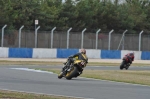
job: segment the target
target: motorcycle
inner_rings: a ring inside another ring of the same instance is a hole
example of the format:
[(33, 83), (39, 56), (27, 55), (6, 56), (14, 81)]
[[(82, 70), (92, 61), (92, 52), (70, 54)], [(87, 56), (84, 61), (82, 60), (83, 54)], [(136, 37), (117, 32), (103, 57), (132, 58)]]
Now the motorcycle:
[(63, 77), (67, 79), (68, 80), (70, 80), (75, 77), (75, 78), (81, 75), (84, 68), (86, 67), (87, 61), (83, 60), (75, 60), (74, 63), (71, 64), (71, 66), (67, 66), (68, 60), (64, 65), (64, 66), (58, 76), (59, 80), (60, 79)]
[(127, 71), (130, 65), (129, 60), (126, 55), (124, 58), (123, 56), (123, 59), (121, 60), (123, 60), (120, 66), (120, 70), (124, 69), (124, 67)]

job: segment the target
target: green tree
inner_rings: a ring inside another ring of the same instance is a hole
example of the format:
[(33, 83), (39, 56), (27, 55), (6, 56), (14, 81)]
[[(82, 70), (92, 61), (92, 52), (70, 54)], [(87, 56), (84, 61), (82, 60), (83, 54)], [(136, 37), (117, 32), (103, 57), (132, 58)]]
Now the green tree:
[(39, 20), (39, 23), (42, 29), (45, 30), (50, 30), (54, 27), (59, 25), (60, 23), (59, 14), (61, 12), (62, 6), (60, 2), (60, 0), (54, 0), (56, 1), (52, 0), (43, 0), (45, 1), (41, 1), (39, 8), (39, 12), (37, 13), (36, 18), (37, 19)]
[(62, 4), (62, 0), (0, 0), (0, 26), (2, 26), (6, 24), (8, 25), (7, 29), (19, 29), (24, 24), (26, 29), (34, 29), (34, 23), (35, 19), (39, 19), (39, 25), (41, 26), (40, 30), (50, 30), (54, 27), (56, 26), (58, 30), (65, 30), (71, 27), (75, 30), (78, 31), (82, 31), (85, 27), (89, 31), (98, 30), (96, 29), (100, 28), (103, 30), (109, 30), (113, 29), (118, 30), (122, 29), (125, 30), (125, 29), (137, 31), (143, 30), (147, 30), (147, 32), (150, 28), (150, 1), (148, 0), (124, 0), (127, 2), (122, 2), (121, 4), (119, 0), (113, 0), (115, 1), (109, 0), (67, 0), (63, 3)]
[(145, 26), (146, 18), (147, 16), (144, 9), (141, 7), (143, 7), (141, 1), (139, 0), (131, 0), (130, 2), (128, 1), (126, 6), (127, 12), (126, 12), (128, 16), (127, 15), (126, 23), (129, 25), (130, 29), (139, 30), (143, 30)]
[(78, 14), (79, 12), (76, 24), (78, 25), (78, 27), (82, 29), (87, 28), (88, 30), (92, 29), (96, 29), (100, 27), (97, 26), (98, 23), (97, 18), (97, 14), (98, 8), (97, 10), (99, 2), (98, 0), (80, 0), (80, 2), (78, 2), (76, 6), (77, 8)]

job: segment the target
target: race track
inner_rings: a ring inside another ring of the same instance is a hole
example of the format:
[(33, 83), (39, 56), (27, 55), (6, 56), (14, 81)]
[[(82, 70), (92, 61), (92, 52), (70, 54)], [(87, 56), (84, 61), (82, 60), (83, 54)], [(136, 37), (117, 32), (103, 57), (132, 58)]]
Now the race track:
[[(57, 75), (50, 72), (35, 71), (31, 69), (28, 70), (27, 68), (34, 68), (31, 66), (17, 66), (13, 65), (15, 66), (0, 66), (0, 89), (3, 89), (20, 91), (36, 93), (52, 94), (57, 95), (69, 96), (81, 98), (86, 99), (149, 99), (150, 97), (150, 88), (149, 86), (135, 85), (131, 84), (121, 83), (106, 81), (90, 79), (82, 78), (76, 78), (72, 80), (60, 79), (57, 78)], [(87, 67), (87, 69), (94, 69), (113, 70), (119, 70), (119, 68), (115, 66), (107, 67), (101, 66), (99, 67)], [(130, 70), (150, 70), (150, 67), (130, 67)], [(51, 66), (51, 68), (56, 68), (56, 66)], [(43, 69), (43, 67), (47, 68), (47, 66), (42, 66)], [(62, 68), (59, 66), (57, 66), (57, 68)], [(36, 66), (39, 67), (41, 66)]]

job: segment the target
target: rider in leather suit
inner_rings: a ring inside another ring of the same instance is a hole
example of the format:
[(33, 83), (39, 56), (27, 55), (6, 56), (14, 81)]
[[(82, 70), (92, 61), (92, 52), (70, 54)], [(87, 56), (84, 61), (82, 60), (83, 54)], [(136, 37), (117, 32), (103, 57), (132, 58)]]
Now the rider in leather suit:
[[(70, 66), (72, 62), (73, 64), (74, 60), (78, 59), (79, 60), (86, 60), (87, 64), (88, 63), (88, 59), (86, 55), (86, 50), (85, 49), (81, 49), (80, 53), (75, 54), (68, 57), (68, 61), (66, 65), (66, 66)], [(65, 64), (65, 63), (64, 62), (64, 64)]]
[(132, 64), (132, 61), (134, 61), (134, 51), (133, 53), (129, 53), (125, 55), (128, 59), (130, 64)]

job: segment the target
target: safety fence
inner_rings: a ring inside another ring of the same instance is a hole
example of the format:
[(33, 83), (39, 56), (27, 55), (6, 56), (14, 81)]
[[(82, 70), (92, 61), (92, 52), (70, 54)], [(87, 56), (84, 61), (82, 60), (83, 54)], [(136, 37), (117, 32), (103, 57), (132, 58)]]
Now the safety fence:
[(83, 48), (88, 49), (92, 49), (111, 50), (125, 50), (144, 51), (150, 51), (150, 34), (144, 31), (138, 31), (135, 33), (131, 32), (133, 31), (122, 30), (118, 31), (112, 30), (108, 31), (104, 31), (100, 29), (97, 30), (92, 32), (86, 31), (86, 28), (79, 32), (71, 31), (72, 28), (62, 31), (57, 31), (56, 27), (55, 27), (50, 31), (42, 31), (38, 30), (39, 28), (36, 29), (36, 31), (24, 30), (21, 31), (22, 27), (18, 30), (6, 30), (2, 29), (0, 33), (1, 38), (0, 43), (1, 43), (1, 47), (5, 47), (22, 48), (53, 48), (72, 49), (79, 48), (77, 49)]
[[(79, 52), (81, 50), (79, 49), (54, 49), (38, 48), (13, 48), (1, 47), (0, 50), (1, 54), (0, 52), (0, 57), (3, 58), (67, 58), (69, 56)], [(126, 54), (130, 52), (134, 52), (133, 51), (125, 50), (102, 50), (90, 49), (86, 49), (88, 58), (99, 59), (120, 59)], [(150, 60), (150, 52), (146, 51), (134, 51), (135, 55), (135, 60)]]

